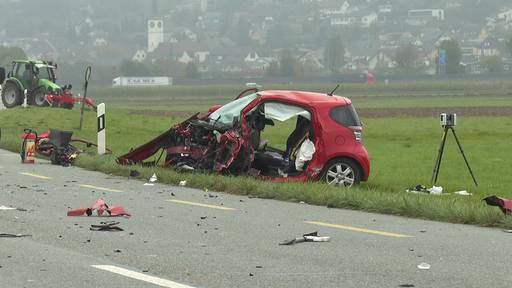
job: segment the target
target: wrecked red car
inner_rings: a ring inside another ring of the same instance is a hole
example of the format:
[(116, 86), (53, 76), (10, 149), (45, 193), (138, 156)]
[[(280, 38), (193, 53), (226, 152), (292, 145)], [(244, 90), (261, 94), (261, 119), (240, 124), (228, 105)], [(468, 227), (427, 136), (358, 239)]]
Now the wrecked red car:
[[(368, 154), (362, 143), (362, 125), (350, 100), (339, 96), (309, 92), (291, 91), (252, 91), (252, 94), (242, 94), (235, 100), (222, 106), (214, 106), (204, 115), (198, 113), (187, 120), (178, 124), (148, 143), (141, 146), (118, 158), (119, 164), (149, 164), (143, 162), (161, 150), (166, 152), (165, 166), (174, 168), (178, 171), (211, 171), (234, 175), (247, 174), (275, 181), (299, 181), (320, 180), (332, 185), (348, 187), (368, 179), (370, 171), (370, 163)], [(274, 121), (294, 121), (292, 132), (282, 136), (286, 138), (280, 150), (262, 138), (265, 127), (276, 125)], [(156, 164), (158, 160), (149, 163)]]

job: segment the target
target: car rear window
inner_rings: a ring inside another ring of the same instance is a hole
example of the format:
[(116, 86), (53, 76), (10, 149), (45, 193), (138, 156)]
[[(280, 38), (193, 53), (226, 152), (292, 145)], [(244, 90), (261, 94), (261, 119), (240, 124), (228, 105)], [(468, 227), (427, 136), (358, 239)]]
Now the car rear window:
[(360, 120), (356, 111), (352, 105), (349, 105), (345, 106), (337, 107), (331, 110), (330, 115), (333, 120), (338, 123), (346, 127), (355, 126), (362, 126)]

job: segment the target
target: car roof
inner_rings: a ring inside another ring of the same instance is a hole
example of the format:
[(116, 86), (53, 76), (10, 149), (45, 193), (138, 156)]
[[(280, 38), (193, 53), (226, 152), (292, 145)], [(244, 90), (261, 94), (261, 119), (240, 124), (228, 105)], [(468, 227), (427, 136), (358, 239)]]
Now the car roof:
[(258, 93), (262, 98), (263, 100), (272, 101), (283, 101), (295, 103), (300, 105), (309, 107), (312, 106), (325, 106), (329, 107), (351, 105), (351, 100), (347, 98), (340, 96), (335, 95), (331, 96), (326, 94), (320, 93), (301, 91), (275, 90), (267, 90), (258, 92)]

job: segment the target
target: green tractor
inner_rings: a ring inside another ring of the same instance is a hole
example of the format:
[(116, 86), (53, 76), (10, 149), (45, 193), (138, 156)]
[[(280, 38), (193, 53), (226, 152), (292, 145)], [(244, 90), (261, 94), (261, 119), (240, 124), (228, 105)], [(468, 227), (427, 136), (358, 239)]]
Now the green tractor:
[[(8, 74), (5, 80), (5, 70), (0, 69), (0, 84), (2, 84), (2, 91), (1, 95), (3, 104), (6, 108), (12, 108), (23, 104), (26, 92), (27, 104), (39, 107), (44, 107), (49, 105), (48, 94), (53, 95), (61, 95), (71, 89), (71, 85), (67, 85), (62, 88), (55, 83), (56, 79), (54, 70), (58, 67), (50, 62), (40, 61), (18, 60), (12, 62), (12, 69)], [(63, 107), (65, 108), (73, 108), (72, 107)]]

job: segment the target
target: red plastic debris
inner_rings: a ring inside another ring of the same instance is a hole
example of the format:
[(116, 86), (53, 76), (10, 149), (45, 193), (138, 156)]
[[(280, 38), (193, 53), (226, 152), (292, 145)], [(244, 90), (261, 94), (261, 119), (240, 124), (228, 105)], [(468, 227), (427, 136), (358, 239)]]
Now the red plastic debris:
[(115, 206), (109, 207), (104, 200), (105, 199), (100, 198), (88, 208), (81, 208), (69, 211), (68, 210), (67, 216), (82, 216), (84, 215), (91, 216), (95, 210), (98, 216), (103, 216), (104, 212), (106, 211), (110, 217), (114, 217), (121, 216), (130, 217), (131, 215), (126, 211), (124, 207), (120, 206)]
[(490, 196), (483, 199), (487, 204), (491, 206), (495, 206), (499, 207), (504, 214), (507, 214), (512, 213), (512, 200), (498, 197), (494, 195), (495, 196)]

